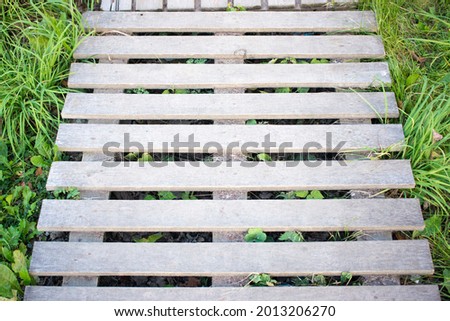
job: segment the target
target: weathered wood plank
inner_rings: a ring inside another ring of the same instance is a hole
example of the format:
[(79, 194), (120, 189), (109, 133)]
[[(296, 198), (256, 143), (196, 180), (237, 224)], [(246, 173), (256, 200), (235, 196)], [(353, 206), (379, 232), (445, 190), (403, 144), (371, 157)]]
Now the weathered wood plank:
[[(232, 152), (247, 153), (307, 153), (338, 153), (354, 151), (367, 151), (388, 149), (394, 151), (402, 150), (404, 137), (402, 126), (398, 124), (354, 125), (310, 125), (306, 126), (292, 125), (228, 125), (206, 126), (178, 125), (147, 125), (61, 124), (57, 135), (56, 144), (60, 151), (75, 152), (101, 152), (106, 150), (113, 152), (214, 153)], [(247, 148), (245, 144), (253, 144)]]
[(144, 59), (183, 58), (199, 58), (222, 59), (243, 58), (247, 59), (282, 58), (290, 57), (301, 58), (325, 58), (348, 59), (371, 58), (382, 58), (385, 54), (381, 39), (377, 36), (358, 36), (235, 36), (231, 37), (225, 36), (221, 37), (215, 36), (136, 36), (127, 37), (119, 36), (100, 37), (96, 36), (86, 38), (77, 49), (74, 54), (74, 59), (95, 58), (122, 59), (139, 58)]
[(345, 162), (341, 161), (285, 162), (157, 162), (150, 163), (140, 162), (53, 162), (47, 183), (47, 189), (52, 190), (68, 187), (74, 187), (84, 190), (137, 191), (165, 190), (180, 191), (249, 190), (303, 190), (320, 189), (325, 190), (393, 188), (413, 188), (415, 185), (409, 160), (382, 160), (378, 161), (355, 161)]
[(295, 94), (222, 94), (180, 95), (163, 95), (153, 94), (141, 95), (119, 94), (100, 94), (68, 93), (61, 117), (71, 119), (118, 119), (122, 120), (149, 119), (234, 119), (238, 120), (257, 119), (318, 119), (349, 118), (398, 118), (399, 113), (394, 93), (388, 92), (362, 92), (360, 93), (317, 93)]
[(163, 12), (102, 12), (90, 11), (83, 14), (86, 26), (98, 32), (102, 32), (114, 30), (128, 33), (143, 32), (263, 32), (324, 32), (347, 31), (377, 31), (377, 25), (374, 13), (369, 11), (310, 12)]
[(256, 226), (266, 231), (346, 231), (371, 230), (386, 231), (419, 230), (425, 228), (419, 201), (415, 199), (344, 199), (342, 200), (250, 200), (164, 201), (130, 201), (126, 200), (88, 201), (60, 200), (44, 200), (37, 228), (42, 231), (75, 231), (98, 232), (102, 231), (119, 232), (176, 232), (191, 231), (196, 232), (245, 231)]
[(115, 65), (76, 63), (72, 64), (68, 82), (70, 88), (151, 88), (162, 89), (185, 88), (240, 88), (277, 87), (355, 87), (360, 88), (377, 87), (391, 82), (387, 63), (383, 62), (367, 63), (315, 64), (298, 64), (294, 65), (284, 64), (151, 64), (127, 64)]
[(402, 241), (333, 242), (267, 243), (101, 243), (35, 242), (30, 268), (30, 274), (38, 276), (60, 276), (81, 275), (90, 276), (105, 275), (142, 276), (146, 275), (163, 276), (217, 276), (238, 275), (245, 277), (253, 273), (268, 273), (274, 276), (291, 276), (316, 274), (331, 275), (339, 275), (343, 272), (349, 272), (355, 275), (367, 275), (394, 274), (401, 275), (420, 274), (429, 275), (433, 273), (433, 266), (428, 241), (424, 240)]
[(26, 287), (25, 294), (25, 301), (187, 301), (311, 301), (362, 301), (366, 300), (373, 301), (440, 301), (438, 285), (414, 285), (412, 286), (360, 286), (294, 287), (240, 287), (180, 288), (121, 288), (101, 287), (97, 288), (81, 287), (52, 287), (36, 286)]

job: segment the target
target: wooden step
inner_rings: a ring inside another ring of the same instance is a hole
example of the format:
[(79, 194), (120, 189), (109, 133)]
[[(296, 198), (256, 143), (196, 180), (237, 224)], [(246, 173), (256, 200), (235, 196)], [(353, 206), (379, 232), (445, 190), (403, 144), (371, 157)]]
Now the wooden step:
[(294, 12), (164, 12), (111, 12), (89, 11), (83, 14), (86, 26), (93, 29), (97, 32), (117, 31), (129, 33), (156, 32), (205, 32), (209, 33), (222, 32), (325, 32), (350, 31), (366, 31), (373, 32), (377, 31), (377, 25), (374, 13), (369, 11)]
[[(402, 150), (404, 137), (401, 124), (350, 125), (234, 125), (136, 125), (80, 124), (61, 124), (57, 135), (56, 144), (60, 151), (75, 152), (102, 152), (106, 145), (109, 152), (198, 153), (222, 153), (226, 150), (233, 152), (256, 153), (303, 153), (307, 152), (316, 153), (382, 150), (387, 149), (394, 151)], [(263, 143), (267, 140), (274, 144), (270, 147)], [(244, 147), (251, 142), (252, 146)], [(118, 144), (113, 146), (108, 146), (112, 143)]]
[(358, 88), (377, 87), (390, 84), (391, 80), (387, 63), (383, 62), (375, 62), (371, 63), (290, 64), (116, 64), (112, 65), (104, 64), (98, 64), (76, 63), (72, 64), (68, 82), (70, 88), (98, 88), (121, 89), (146, 88), (163, 89), (186, 88), (254, 88), (281, 87), (353, 87)]
[(407, 241), (321, 242), (278, 243), (103, 243), (73, 242), (35, 242), (30, 268), (30, 273), (35, 276), (199, 276), (221, 276), (234, 275), (244, 277), (254, 273), (267, 273), (273, 276), (290, 276), (320, 274), (325, 275), (339, 275), (343, 272), (349, 272), (355, 275), (382, 275), (386, 274), (405, 275), (417, 274), (426, 275), (434, 274), (429, 246), (426, 240)]
[(241, 57), (247, 59), (282, 58), (292, 57), (297, 58), (325, 58), (348, 59), (373, 58), (382, 58), (385, 54), (381, 39), (377, 36), (236, 36), (232, 37), (226, 36), (135, 36), (128, 37), (118, 36), (93, 36), (85, 39), (76, 50), (74, 54), (74, 59), (96, 58), (103, 59), (131, 59), (194, 58), (229, 59)]
[(342, 161), (302, 162), (298, 161), (282, 162), (151, 162), (53, 162), (47, 182), (47, 189), (52, 190), (69, 187), (75, 187), (81, 190), (134, 191), (161, 191), (165, 190), (178, 191), (248, 190), (252, 191), (275, 190), (310, 190), (314, 189), (327, 190), (404, 188), (413, 188), (415, 185), (409, 160), (381, 160), (377, 161)]
[[(301, 2), (302, 8), (321, 7), (329, 6), (338, 8), (344, 6), (354, 5), (358, 0), (334, 0), (330, 2), (326, 0), (302, 0)], [(167, 0), (167, 10), (194, 10), (195, 5), (193, 0)], [(136, 10), (163, 10), (163, 0), (155, 0), (151, 1), (147, 0), (136, 0)], [(201, 0), (201, 10), (222, 9), (226, 9), (228, 5), (228, 0)], [(294, 8), (295, 4), (295, 0), (269, 0), (268, 2), (269, 8)], [(261, 0), (234, 0), (234, 5), (239, 6), (244, 6), (249, 9), (261, 7)], [(103, 11), (115, 11), (115, 5), (114, 0), (101, 0), (101, 7)], [(132, 5), (131, 0), (121, 0), (119, 4), (119, 10), (124, 11), (128, 11), (132, 9)]]
[(390, 92), (357, 92), (351, 93), (260, 94), (232, 94), (170, 95), (148, 94), (142, 95), (120, 94), (98, 94), (68, 93), (62, 113), (62, 118), (77, 119), (118, 119), (122, 120), (133, 119), (139, 120), (144, 119), (239, 119), (243, 120), (252, 119), (311, 119), (356, 118), (395, 118), (399, 116), (398, 109), (394, 93)]
[(411, 286), (326, 286), (276, 287), (214, 287), (192, 288), (183, 287), (175, 288), (160, 288), (90, 287), (31, 286), (25, 288), (25, 301), (188, 301), (310, 301), (433, 301), (440, 301), (438, 285), (413, 285)]
[(328, 199), (326, 200), (232, 200), (228, 201), (208, 200), (159, 201), (115, 200), (100, 201), (96, 200), (44, 200), (38, 224), (39, 231), (52, 231), (117, 232), (200, 232), (245, 231), (256, 226), (266, 231), (302, 231), (306, 232), (317, 231), (366, 231), (370, 230), (385, 231), (422, 230), (424, 225), (419, 199)]

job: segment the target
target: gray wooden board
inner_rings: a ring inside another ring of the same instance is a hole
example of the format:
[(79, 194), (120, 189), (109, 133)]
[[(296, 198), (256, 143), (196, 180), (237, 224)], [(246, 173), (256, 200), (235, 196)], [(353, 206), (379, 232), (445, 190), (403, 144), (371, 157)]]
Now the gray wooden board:
[(332, 242), (268, 243), (109, 243), (35, 242), (30, 267), (30, 274), (37, 276), (96, 276), (100, 275), (109, 276), (117, 275), (124, 276), (217, 276), (238, 275), (245, 277), (254, 273), (267, 273), (273, 276), (289, 276), (318, 274), (327, 275), (339, 275), (343, 272), (349, 272), (355, 275), (374, 275), (393, 274), (402, 275), (419, 274), (430, 275), (434, 273), (428, 241), (424, 240), (404, 240), (400, 241)]
[(410, 286), (331, 286), (323, 287), (319, 286), (311, 287), (306, 286), (298, 287), (236, 287), (168, 288), (136, 288), (114, 287), (68, 287), (46, 286), (28, 286), (25, 290), (25, 301), (32, 301), (361, 301), (365, 300), (374, 301), (440, 301), (438, 285), (412, 285)]
[(50, 171), (47, 183), (47, 189), (52, 190), (68, 187), (75, 187), (82, 190), (140, 191), (164, 190), (179, 191), (252, 190), (309, 190), (313, 189), (326, 190), (402, 188), (413, 188), (415, 185), (409, 160), (378, 160), (376, 161), (321, 161), (303, 162), (299, 161), (279, 162), (137, 162), (53, 162)]
[[(338, 153), (353, 151), (389, 150), (394, 151), (402, 150), (404, 145), (403, 127), (399, 124), (351, 125), (252, 125), (217, 125), (213, 126), (203, 125), (130, 125), (84, 124), (61, 124), (57, 135), (56, 144), (60, 151), (75, 152), (101, 152), (108, 146), (108, 151), (112, 152), (193, 153), (219, 153), (223, 152), (258, 153), (264, 152), (269, 153), (327, 153), (331, 152)], [(267, 140), (272, 142), (270, 147), (263, 143)], [(254, 146), (244, 147), (250, 142)], [(135, 141), (140, 144), (130, 144)], [(116, 145), (107, 146), (112, 143)]]
[(68, 82), (70, 88), (123, 88), (127, 89), (140, 88), (172, 89), (177, 88), (235, 88), (282, 87), (354, 87), (358, 88), (377, 87), (390, 84), (391, 80), (387, 63), (383, 62), (365, 63), (315, 64), (158, 64), (117, 64), (113, 65), (99, 64), (77, 63), (72, 64)]
[(100, 32), (115, 30), (129, 33), (144, 32), (264, 32), (324, 32), (347, 31), (377, 31), (377, 25), (374, 13), (369, 11), (308, 12), (110, 12), (88, 11), (83, 14), (86, 26)]
[(377, 36), (235, 36), (231, 37), (227, 36), (113, 36), (107, 37), (93, 36), (85, 39), (76, 50), (74, 54), (74, 59), (97, 58), (122, 59), (139, 58), (143, 59), (174, 58), (200, 58), (221, 59), (244, 58), (248, 59), (281, 58), (291, 57), (300, 58), (332, 58), (347, 59), (370, 58), (382, 58), (385, 54), (381, 39)]
[(241, 120), (252, 119), (318, 119), (349, 118), (383, 118), (398, 117), (399, 113), (394, 93), (390, 92), (354, 92), (350, 93), (339, 93), (271, 94), (228, 94), (170, 95), (148, 94), (144, 95), (118, 94), (102, 94), (68, 93), (62, 113), (63, 118), (78, 119), (204, 119), (237, 119)]
[(385, 230), (389, 231), (412, 230), (423, 230), (424, 223), (418, 199), (328, 199), (326, 200), (200, 200), (166, 201), (110, 200), (103, 201), (73, 200), (44, 200), (39, 218), (38, 229), (42, 231), (131, 232), (176, 232), (191, 231), (195, 232), (234, 231), (245, 231), (256, 226), (266, 231), (328, 231)]

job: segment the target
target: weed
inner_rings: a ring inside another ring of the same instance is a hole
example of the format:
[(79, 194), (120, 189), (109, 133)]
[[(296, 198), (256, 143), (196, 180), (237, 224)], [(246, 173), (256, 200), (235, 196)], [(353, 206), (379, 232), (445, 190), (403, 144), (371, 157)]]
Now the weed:
[(285, 232), (280, 236), (278, 240), (281, 241), (300, 242), (304, 242), (305, 240), (302, 233), (301, 232), (293, 231), (288, 231), (286, 232)]
[(236, 5), (238, 6), (234, 6), (231, 2), (228, 2), (227, 6), (226, 11), (230, 12), (245, 11), (246, 11), (246, 8), (242, 6)]
[(270, 287), (274, 286), (278, 283), (274, 278), (273, 280), (269, 274), (255, 274), (251, 276), (250, 276), (248, 285), (257, 286), (270, 286)]
[(324, 199), (324, 197), (322, 193), (318, 190), (309, 191), (307, 190), (303, 190), (301, 191), (297, 191), (281, 192), (276, 196), (277, 198), (286, 199), (297, 199), (295, 198), (302, 199), (313, 199), (317, 200)]
[(265, 242), (267, 239), (267, 234), (263, 232), (263, 230), (259, 228), (250, 228), (247, 233), (244, 237), (244, 240), (247, 242)]

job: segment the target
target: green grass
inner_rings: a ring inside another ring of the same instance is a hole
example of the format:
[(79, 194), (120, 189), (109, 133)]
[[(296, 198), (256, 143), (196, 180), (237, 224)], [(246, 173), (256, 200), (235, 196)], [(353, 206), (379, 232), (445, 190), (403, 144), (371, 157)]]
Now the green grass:
[[(66, 84), (73, 52), (84, 34), (81, 25), (81, 16), (73, 2), (65, 0), (37, 1), (3, 0), (0, 10), (1, 14), (0, 45), (0, 111), (2, 136), (0, 142), (0, 299), (21, 299), (22, 287), (36, 281), (28, 275), (28, 257), (31, 251), (31, 242), (37, 236), (36, 223), (38, 212), (42, 199), (56, 196), (46, 193), (45, 184), (49, 165), (58, 155), (54, 148), (54, 138), (60, 119), (60, 112), (67, 91)], [(61, 193), (55, 197), (65, 197), (71, 194)]]
[(395, 93), (401, 109), (401, 121), (404, 127), (407, 149), (397, 157), (410, 159), (417, 187), (402, 193), (406, 197), (420, 198), (426, 222), (426, 231), (412, 234), (413, 238), (427, 238), (430, 242), (436, 272), (433, 277), (419, 280), (420, 282), (440, 284), (442, 299), (450, 299), (450, 240), (449, 236), (450, 222), (450, 175), (450, 94), (449, 90), (450, 84), (450, 12), (447, 0), (361, 0), (361, 9), (371, 9), (376, 12), (379, 25), (379, 32), (383, 39), (393, 81), (392, 89)]

